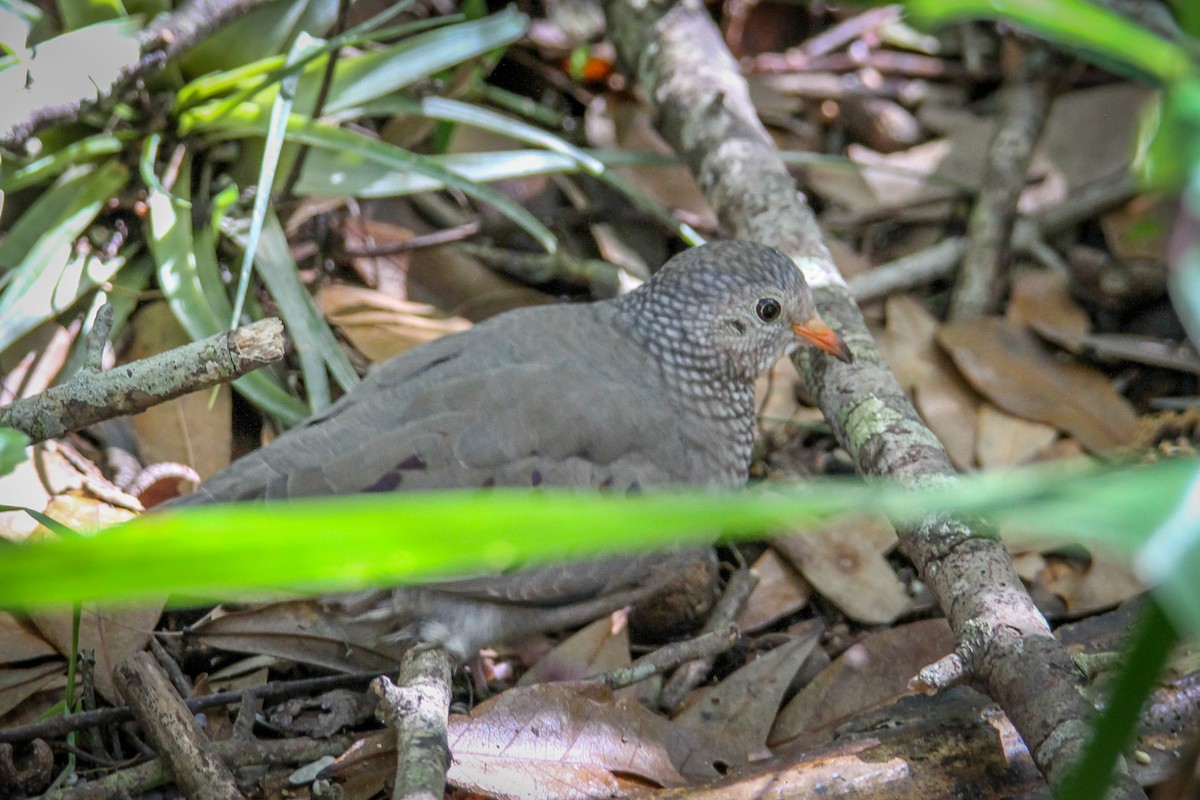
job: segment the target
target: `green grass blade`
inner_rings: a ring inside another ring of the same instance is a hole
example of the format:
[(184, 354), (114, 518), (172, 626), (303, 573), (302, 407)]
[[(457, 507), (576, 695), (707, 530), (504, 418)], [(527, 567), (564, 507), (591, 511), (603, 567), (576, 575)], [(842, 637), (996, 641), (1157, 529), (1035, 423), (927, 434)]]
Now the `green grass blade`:
[(1114, 12), (1085, 0), (1009, 0), (999, 3), (994, 0), (907, 0), (905, 8), (914, 24), (935, 27), (965, 20), (989, 19), (1006, 21), (1026, 28), (1052, 41), (1071, 46), (1133, 68), (1164, 83), (1170, 83), (1194, 70), (1186, 51)]
[(113, 159), (100, 165), (72, 168), (25, 212), (0, 243), (0, 265), (16, 265), (4, 277), (6, 286), (0, 296), (0, 353), (33, 328), (69, 307), (95, 286), (112, 277), (125, 262), (121, 257), (106, 259), (89, 252), (75, 252), (75, 242), (92, 223), (105, 203), (117, 194), (128, 180), (128, 169)]
[[(221, 307), (225, 313), (218, 316), (210, 303), (198, 271), (196, 242), (191, 225), (191, 205), (186, 198), (168, 192), (154, 172), (154, 158), (158, 143), (157, 137), (149, 137), (143, 150), (141, 173), (148, 189), (146, 201), (149, 209), (145, 234), (156, 263), (159, 286), (179, 322), (193, 339), (201, 339), (223, 331), (232, 310), (226, 298)], [(232, 385), (266, 411), (288, 424), (293, 424), (308, 416), (308, 409), (269, 377), (270, 373), (260, 370), (237, 379)], [(191, 169), (185, 162), (177, 187), (186, 187)]]
[(107, 155), (113, 155), (121, 152), (132, 137), (125, 133), (120, 134), (97, 134), (71, 143), (56, 152), (37, 159), (22, 167), (14, 169), (0, 180), (0, 189), (9, 192), (13, 192), (48, 181), (72, 167), (81, 165)]
[[(331, 401), (325, 369), (326, 365), (344, 390), (358, 383), (358, 377), (314, 301), (300, 282), (298, 269), (291, 256), (283, 229), (273, 211), (268, 210), (255, 260), (258, 273), (278, 305), (281, 317), (295, 342), (312, 411), (320, 410)], [(227, 229), (239, 246), (245, 247), (245, 238)]]
[[(254, 203), (231, 314), (230, 328), (240, 324), (242, 313), (249, 288), (254, 259), (263, 225), (271, 200), (276, 170), (285, 140), (288, 119), (290, 115), (299, 74), (289, 74), (280, 83), (280, 89), (271, 107)], [(289, 51), (287, 65), (295, 64), (312, 47), (307, 36), (301, 36)]]
[(26, 459), (25, 449), (30, 443), (29, 437), (23, 432), (10, 428), (0, 428), (0, 476), (8, 474)]
[(670, 544), (799, 529), (838, 513), (883, 510), (900, 523), (912, 523), (935, 511), (983, 515), (1055, 537), (1071, 534), (1090, 547), (1106, 547), (1129, 556), (1146, 546), (1159, 522), (1169, 517), (1200, 472), (1200, 461), (1181, 460), (1128, 469), (1048, 468), (977, 477), (928, 491), (847, 481), (820, 481), (787, 488), (774, 484), (749, 490), (718, 492), (697, 490), (620, 497), (586, 492), (470, 491), (358, 496), (267, 505), (257, 503), (149, 514), (97, 536), (12, 547), (0, 561), (0, 607), (101, 598), (134, 599), (168, 591), (194, 595), (235, 597), (244, 592), (278, 587), (343, 588), (370, 583), (407, 582), (553, 560), (666, 546)]
[(518, 40), (528, 28), (530, 18), (510, 6), (499, 13), (477, 20), (463, 22), (410, 37), (391, 47), (342, 60), (337, 65), (326, 110), (330, 114), (344, 116), (359, 116), (358, 108), (374, 99), (387, 95), (456, 65)]
[[(441, 181), (423, 174), (380, 170), (376, 162), (367, 159), (355, 152), (343, 150), (313, 149), (309, 155), (303, 172), (295, 187), (296, 194), (307, 196), (328, 196), (349, 195), (362, 198), (394, 197), (445, 188)], [(469, 181), (479, 183), (541, 175), (577, 172), (578, 164), (574, 158), (542, 150), (509, 151), (453, 154), (426, 157), (427, 162)]]

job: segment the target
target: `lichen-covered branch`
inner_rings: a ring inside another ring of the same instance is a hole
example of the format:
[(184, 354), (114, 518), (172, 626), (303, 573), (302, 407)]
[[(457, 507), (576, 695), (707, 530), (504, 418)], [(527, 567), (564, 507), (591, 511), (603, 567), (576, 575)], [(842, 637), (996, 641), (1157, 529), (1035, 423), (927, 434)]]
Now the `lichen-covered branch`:
[[(698, 0), (674, 3), (651, 0), (605, 0), (609, 31), (624, 69), (637, 80), (658, 111), (661, 131), (693, 171), (728, 235), (774, 244), (795, 258), (814, 287), (823, 318), (840, 331), (856, 357), (854, 364), (842, 364), (822, 355), (800, 354), (796, 364), (828, 420), (863, 474), (893, 478), (914, 485), (947, 485), (956, 477), (940, 441), (926, 427), (886, 366), (818, 231), (815, 219), (757, 118), (746, 87), (709, 14)], [(981, 631), (987, 644), (961, 652), (969, 674), (1000, 704), (1021, 734), (1047, 780), (1057, 782), (1076, 759), (1086, 735), (1086, 719), (1091, 712), (1081, 680), (1021, 584), (1003, 548), (985, 525), (939, 516), (900, 533), (904, 550), (917, 564), (961, 642), (976, 645)], [(1144, 797), (1136, 784), (1126, 779), (1115, 796)]]
[[(20, 429), (37, 443), (106, 419), (136, 413), (189, 392), (230, 381), (250, 371), (282, 359), (286, 349), (282, 324), (278, 319), (269, 318), (102, 372), (93, 363), (65, 382), (38, 395), (20, 400), (0, 410), (0, 426)], [(108, 330), (98, 323), (98, 329)]]

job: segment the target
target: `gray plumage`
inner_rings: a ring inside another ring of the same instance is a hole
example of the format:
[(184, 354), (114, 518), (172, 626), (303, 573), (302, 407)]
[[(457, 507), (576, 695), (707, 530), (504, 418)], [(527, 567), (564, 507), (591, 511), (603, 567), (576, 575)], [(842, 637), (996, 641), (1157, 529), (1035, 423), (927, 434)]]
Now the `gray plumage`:
[[(385, 362), (340, 401), (213, 477), (196, 494), (174, 501), (173, 506), (259, 498), (274, 499), (362, 492), (494, 486), (598, 486), (618, 490), (674, 484), (733, 486), (744, 482), (754, 435), (753, 385), (756, 376), (800, 343), (788, 324), (814, 318), (811, 294), (794, 264), (780, 252), (756, 244), (730, 241), (695, 248), (673, 258), (643, 287), (619, 299), (594, 303), (535, 307), (505, 313), (465, 331), (416, 348)], [(772, 321), (763, 321), (755, 307), (765, 299), (779, 302), (782, 312)]]
[[(169, 507), (260, 498), (270, 500), (347, 493), (501, 486), (587, 486), (625, 491), (675, 484), (734, 486), (744, 483), (754, 441), (754, 378), (807, 339), (841, 358), (849, 358), (844, 344), (815, 315), (811, 293), (793, 262), (777, 250), (751, 243), (730, 241), (693, 248), (673, 258), (645, 285), (622, 298), (588, 304), (544, 306), (513, 311), (391, 358), (332, 406), (214, 476), (197, 493), (171, 501)], [(396, 590), (385, 598), (355, 596), (353, 619), (393, 630), (390, 640), (436, 639), (461, 656), (489, 642), (584, 621), (652, 594), (699, 559), (711, 565), (712, 551), (612, 558)], [(345, 611), (331, 611), (327, 626), (349, 625)]]

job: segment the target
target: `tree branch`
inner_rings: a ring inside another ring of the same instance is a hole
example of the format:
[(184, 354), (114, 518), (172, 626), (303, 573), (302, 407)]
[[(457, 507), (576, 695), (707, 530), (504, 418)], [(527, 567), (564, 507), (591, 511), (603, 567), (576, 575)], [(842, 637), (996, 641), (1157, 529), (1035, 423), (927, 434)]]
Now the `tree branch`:
[(21, 430), (38, 442), (111, 418), (135, 413), (187, 393), (232, 380), (250, 371), (281, 359), (286, 351), (282, 323), (274, 318), (266, 319), (103, 372), (99, 370), (96, 343), (107, 337), (108, 327), (100, 316), (89, 342), (89, 364), (69, 380), (38, 395), (20, 400), (0, 410), (0, 425)]
[[(704, 6), (697, 0), (605, 0), (610, 32), (624, 69), (639, 82), (659, 114), (661, 132), (689, 165), (724, 227), (732, 235), (775, 245), (796, 259), (814, 289), (823, 317), (840, 331), (856, 357), (849, 365), (806, 350), (797, 356), (797, 366), (837, 436), (863, 474), (895, 478), (912, 485), (948, 486), (957, 479), (942, 445), (926, 427), (886, 366), (821, 237), (814, 218), (756, 115), (746, 85)], [(1081, 677), (1030, 599), (994, 532), (983, 524), (938, 515), (900, 533), (903, 549), (919, 568), (956, 633), (969, 674), (1005, 709), (1048, 781), (1055, 784), (1075, 762), (1087, 734), (1086, 718), (1092, 713)], [(1139, 787), (1126, 777), (1116, 796), (1144, 797)], [(965, 644), (985, 644), (966, 652)]]

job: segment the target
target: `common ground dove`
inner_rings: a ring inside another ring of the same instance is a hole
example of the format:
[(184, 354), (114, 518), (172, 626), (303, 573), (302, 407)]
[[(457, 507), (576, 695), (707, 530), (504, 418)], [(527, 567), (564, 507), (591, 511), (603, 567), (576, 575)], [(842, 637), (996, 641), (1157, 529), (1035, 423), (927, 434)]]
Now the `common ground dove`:
[[(622, 297), (588, 304), (560, 304), (511, 311), (388, 360), (336, 403), (215, 476), (195, 493), (169, 503), (172, 507), (250, 499), (280, 499), (348, 493), (497, 486), (593, 486), (620, 492), (676, 484), (736, 486), (746, 481), (755, 428), (754, 387), (756, 376), (806, 341), (845, 361), (851, 356), (843, 341), (816, 314), (812, 294), (794, 263), (779, 251), (749, 242), (728, 240), (693, 248), (672, 258), (645, 285)], [(660, 557), (615, 559), (435, 585), (451, 605), (470, 598), (542, 607), (583, 600), (643, 583), (650, 564), (665, 562)], [(463, 650), (505, 633), (508, 626), (471, 612), (472, 630), (456, 637)], [(465, 612), (425, 608), (416, 613), (456, 626)]]

